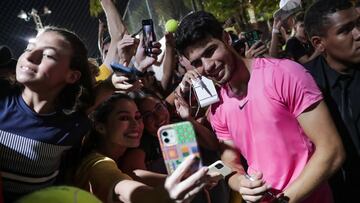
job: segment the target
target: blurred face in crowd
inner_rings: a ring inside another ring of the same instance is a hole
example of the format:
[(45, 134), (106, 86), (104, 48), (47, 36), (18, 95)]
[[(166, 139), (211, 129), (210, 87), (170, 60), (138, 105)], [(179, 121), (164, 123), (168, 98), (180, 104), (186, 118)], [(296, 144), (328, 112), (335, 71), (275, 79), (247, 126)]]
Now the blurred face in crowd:
[(48, 31), (49, 32), (44, 32), (38, 35), (34, 41), (30, 42), (24, 52), (19, 58), (16, 68), (16, 77), (17, 81), (33, 89), (52, 89), (52, 91), (63, 88), (67, 84), (75, 83), (80, 78), (81, 74), (79, 71), (70, 69), (70, 64), (73, 52), (71, 45), (63, 36), (56, 32)]
[(300, 36), (298, 37), (304, 38), (306, 37), (305, 30), (304, 22), (297, 22), (295, 25), (296, 36)]
[(96, 123), (97, 130), (103, 137), (103, 141), (113, 146), (117, 146), (126, 148), (133, 147), (138, 147), (140, 143), (140, 139), (142, 135), (143, 129), (143, 124), (141, 115), (136, 105), (133, 101), (126, 99), (118, 99), (114, 104), (114, 109), (110, 113), (107, 118), (106, 123)]
[(150, 134), (155, 135), (157, 134), (158, 129), (162, 126), (170, 123), (170, 115), (165, 103), (156, 98), (152, 97), (146, 97), (145, 100), (144, 98), (139, 106), (142, 115), (145, 128)]
[(195, 44), (191, 46), (187, 47), (184, 54), (189, 60), (192, 66), (198, 69), (203, 69), (204, 75), (209, 77), (214, 80), (220, 84), (224, 84), (230, 81), (232, 74), (234, 70), (235, 63), (234, 62), (233, 55), (229, 47), (230, 45), (230, 40), (228, 44), (216, 38), (208, 37), (202, 41)]
[[(348, 9), (339, 11), (332, 14), (328, 15), (328, 19), (330, 23), (326, 31), (326, 35), (322, 37), (313, 37), (312, 41), (314, 45), (323, 49), (329, 62), (334, 63), (334, 65), (343, 64), (343, 66), (360, 63), (360, 16), (353, 7)], [(313, 40), (317, 38), (320, 40)]]
[(102, 53), (102, 59), (104, 62), (107, 55), (109, 49), (110, 43), (111, 42), (107, 43), (106, 42), (103, 46), (102, 51), (101, 55)]

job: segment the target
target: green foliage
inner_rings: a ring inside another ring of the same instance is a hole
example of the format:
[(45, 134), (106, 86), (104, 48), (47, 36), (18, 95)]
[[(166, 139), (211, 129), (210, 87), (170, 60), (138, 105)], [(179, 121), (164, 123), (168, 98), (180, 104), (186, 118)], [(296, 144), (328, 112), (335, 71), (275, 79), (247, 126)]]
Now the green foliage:
[(236, 14), (239, 10), (241, 5), (240, 4), (239, 0), (204, 0), (204, 6), (205, 10), (210, 12), (217, 17), (218, 20), (223, 21)]
[(252, 3), (255, 9), (256, 16), (258, 20), (267, 20), (271, 18), (272, 18), (274, 12), (278, 9), (279, 9), (279, 0), (253, 0)]
[(233, 16), (238, 13), (241, 9), (245, 10), (250, 6), (249, 1), (254, 6), (256, 17), (259, 20), (266, 20), (272, 17), (273, 13), (278, 9), (279, 1), (280, 0), (250, 0), (252, 1), (246, 0), (204, 0), (205, 11), (206, 10), (214, 14), (220, 21), (224, 21), (232, 16)]
[(89, 4), (89, 8), (90, 14), (91, 16), (96, 17), (103, 11), (101, 4), (99, 0), (90, 0)]

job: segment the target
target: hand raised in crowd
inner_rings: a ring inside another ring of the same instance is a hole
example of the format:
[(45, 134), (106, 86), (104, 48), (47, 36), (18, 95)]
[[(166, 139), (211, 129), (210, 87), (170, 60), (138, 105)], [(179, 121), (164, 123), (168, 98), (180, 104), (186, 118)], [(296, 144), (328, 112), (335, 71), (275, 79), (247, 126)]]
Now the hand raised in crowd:
[(179, 85), (181, 90), (181, 93), (183, 93), (187, 92), (186, 89), (187, 91), (192, 84), (193, 79), (194, 81), (201, 78), (201, 75), (197, 69), (192, 69), (194, 70), (188, 70), (184, 75), (182, 79), (182, 80)]
[(135, 62), (136, 60), (135, 68), (142, 72), (143, 72), (157, 61), (157, 57), (161, 52), (161, 44), (158, 42), (154, 42), (152, 43), (151, 54), (150, 56), (146, 55), (145, 50), (144, 44), (144, 40), (143, 35), (140, 40), (140, 42), (137, 48), (135, 56)]
[(258, 41), (250, 47), (250, 49), (246, 42), (245, 45), (245, 57), (248, 58), (256, 58), (261, 56), (267, 53), (268, 51), (268, 49), (265, 44), (261, 41)]
[(191, 109), (189, 105), (182, 96), (176, 93), (175, 92), (175, 97), (174, 102), (176, 109), (177, 112), (179, 116), (183, 119), (189, 119), (187, 118), (191, 117)]
[(197, 68), (197, 69), (193, 66), (190, 63), (188, 59), (182, 56), (179, 57), (179, 62), (187, 71), (184, 75), (179, 85), (179, 88), (175, 89), (178, 94), (182, 94), (186, 92), (188, 90), (192, 83), (192, 80), (196, 80), (196, 79), (200, 78), (203, 72), (203, 68)]
[(119, 59), (119, 63), (125, 65), (123, 66), (128, 66), (132, 57), (135, 55), (136, 47), (138, 46), (139, 42), (139, 40), (135, 38), (130, 35), (125, 34), (123, 38), (117, 43), (117, 48)]
[(165, 40), (166, 46), (171, 46), (169, 47), (175, 48), (175, 41), (174, 34), (170, 32), (165, 32)]
[(208, 181), (207, 173), (209, 169), (205, 167), (201, 168), (196, 172), (185, 179), (183, 179), (184, 177), (195, 163), (197, 160), (195, 155), (191, 155), (184, 159), (184, 160), (172, 174), (168, 177), (166, 179), (164, 186), (169, 195), (170, 199), (175, 200), (180, 203), (190, 202), (198, 192), (204, 188)]
[(129, 79), (125, 74), (118, 72), (115, 71), (111, 78), (113, 86), (117, 89), (115, 92), (120, 93), (126, 93), (139, 90), (143, 87), (143, 84), (141, 80), (137, 80), (133, 82), (131, 82), (130, 84)]
[(260, 172), (255, 172), (257, 173), (251, 175), (251, 178), (247, 178), (247, 177), (243, 175), (239, 177), (239, 183), (240, 187), (239, 188), (239, 192), (242, 196), (243, 199), (247, 202), (257, 202), (261, 200), (264, 197), (265, 193), (269, 188), (269, 186), (265, 184), (265, 182), (262, 178), (262, 173)]
[(283, 20), (282, 22), (280, 18), (275, 18), (273, 24), (273, 28), (272, 33), (274, 34), (278, 34), (280, 33), (284, 40), (287, 41), (289, 37), (287, 33), (286, 32), (285, 28), (283, 26)]

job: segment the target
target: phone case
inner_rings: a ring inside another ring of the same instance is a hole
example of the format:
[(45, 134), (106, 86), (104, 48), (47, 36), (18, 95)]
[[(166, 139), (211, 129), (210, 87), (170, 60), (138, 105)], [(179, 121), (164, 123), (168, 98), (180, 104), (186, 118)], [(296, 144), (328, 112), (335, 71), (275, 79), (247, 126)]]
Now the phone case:
[(219, 101), (219, 98), (214, 84), (213, 81), (203, 76), (200, 77), (202, 78), (195, 81), (192, 81), (192, 85), (194, 90), (195, 91), (197, 100), (201, 107), (205, 107), (210, 105)]
[[(183, 159), (191, 154), (196, 154), (200, 159), (199, 149), (196, 140), (195, 132), (191, 123), (187, 121), (183, 122), (172, 124), (166, 125), (161, 127), (158, 131), (158, 137), (162, 151), (163, 156), (164, 160), (167, 170), (168, 174), (171, 174), (176, 169), (178, 165), (182, 163)], [(194, 171), (201, 167), (201, 159), (198, 165), (193, 168)]]
[(223, 179), (224, 178), (230, 174), (232, 173), (232, 172), (231, 168), (227, 166), (220, 160), (219, 160), (215, 162), (209, 166), (208, 167), (210, 172), (216, 172), (222, 175)]
[(127, 74), (131, 74), (133, 73), (132, 69), (121, 64), (114, 62), (113, 61), (110, 65), (113, 70), (116, 71), (123, 72), (121, 73)]
[(249, 48), (258, 41), (260, 40), (260, 33), (259, 35), (258, 31), (254, 30), (246, 33), (245, 34), (246, 43), (247, 43)]
[(137, 79), (136, 74), (134, 72), (134, 68), (127, 67), (121, 64), (114, 62), (113, 61), (110, 65), (113, 70), (116, 71), (120, 72), (124, 74), (128, 77), (128, 81), (126, 82), (131, 83), (132, 83), (136, 81)]

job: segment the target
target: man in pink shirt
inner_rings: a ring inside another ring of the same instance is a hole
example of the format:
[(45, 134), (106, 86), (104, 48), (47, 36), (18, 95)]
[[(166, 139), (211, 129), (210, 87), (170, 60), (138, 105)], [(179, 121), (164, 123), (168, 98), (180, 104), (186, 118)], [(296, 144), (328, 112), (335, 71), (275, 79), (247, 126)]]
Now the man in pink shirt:
[[(339, 136), (334, 126), (320, 92), (311, 76), (301, 65), (288, 60), (266, 59), (244, 59), (239, 57), (230, 45), (231, 41), (218, 22), (211, 14), (200, 11), (189, 15), (183, 19), (176, 33), (176, 45), (179, 53), (188, 59), (194, 67), (204, 70), (204, 75), (210, 77), (221, 85), (219, 96), (221, 101), (212, 106), (209, 119), (214, 130), (221, 142), (222, 158), (236, 173), (230, 177), (228, 181), (231, 188), (240, 193), (246, 202), (272, 201), (274, 195), (293, 202), (319, 202), (323, 203), (332, 202), (332, 196), (326, 181), (341, 165), (345, 156)], [(246, 173), (240, 161), (240, 155), (244, 156), (249, 166)]]

